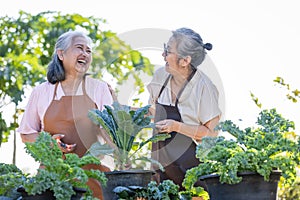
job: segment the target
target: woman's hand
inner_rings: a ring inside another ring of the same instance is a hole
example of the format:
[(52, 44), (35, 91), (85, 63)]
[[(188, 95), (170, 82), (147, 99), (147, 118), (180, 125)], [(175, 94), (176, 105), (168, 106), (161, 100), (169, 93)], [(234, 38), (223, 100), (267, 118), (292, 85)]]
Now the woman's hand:
[(200, 140), (201, 142), (202, 138), (207, 136), (214, 137), (218, 135), (218, 132), (214, 130), (219, 121), (219, 115), (214, 118), (202, 125), (192, 125), (177, 121), (169, 119), (163, 120), (156, 123), (156, 127), (159, 133), (169, 133), (174, 131), (187, 136), (199, 142)]
[(156, 127), (156, 130), (157, 128), (158, 132), (163, 133), (167, 133), (174, 132), (172, 131), (178, 132), (179, 130), (180, 123), (177, 121), (170, 119), (165, 119), (167, 120), (163, 120), (155, 123)]
[(66, 144), (61, 141), (61, 139), (65, 136), (62, 134), (56, 134), (51, 137), (54, 139), (55, 139), (60, 149), (63, 153), (71, 153), (73, 150), (74, 152), (74, 150), (76, 146), (76, 144)]

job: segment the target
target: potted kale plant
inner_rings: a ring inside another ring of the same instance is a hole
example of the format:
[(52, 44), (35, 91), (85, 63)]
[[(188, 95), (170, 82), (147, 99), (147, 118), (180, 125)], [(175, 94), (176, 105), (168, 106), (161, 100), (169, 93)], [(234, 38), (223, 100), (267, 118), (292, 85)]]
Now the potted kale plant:
[(113, 189), (118, 186), (126, 186), (130, 185), (145, 186), (151, 181), (151, 177), (155, 173), (151, 170), (147, 170), (143, 168), (139, 168), (135, 166), (136, 161), (149, 162), (153, 164), (157, 164), (163, 170), (162, 166), (157, 161), (152, 159), (147, 155), (143, 155), (139, 154), (148, 143), (164, 140), (169, 137), (169, 134), (160, 134), (149, 137), (141, 141), (138, 136), (143, 132), (142, 130), (147, 128), (151, 129), (155, 126), (151, 121), (151, 116), (148, 114), (150, 105), (145, 106), (137, 109), (131, 109), (130, 106), (122, 105), (116, 101), (111, 106), (107, 106), (101, 111), (96, 109), (90, 110), (88, 114), (90, 119), (97, 125), (101, 126), (105, 131), (106, 136), (108, 136), (108, 142), (104, 144), (94, 143), (88, 151), (88, 154), (95, 156), (99, 156), (108, 155), (114, 158), (115, 168), (112, 172), (105, 172), (106, 176), (108, 179), (107, 186), (103, 188), (104, 198), (110, 200), (118, 198), (113, 192)]
[(13, 164), (0, 163), (0, 199), (3, 200), (7, 200), (18, 199), (21, 195), (17, 190), (19, 186), (23, 185), (24, 180), (26, 179), (28, 175), (22, 172), (18, 167)]
[(203, 192), (202, 190), (193, 192), (191, 191), (179, 191), (179, 185), (175, 184), (172, 180), (165, 180), (158, 184), (157, 182), (153, 181), (149, 182), (149, 183), (146, 187), (132, 186), (120, 186), (116, 187), (113, 191), (118, 195), (119, 199), (130, 200), (207, 200), (208, 198), (208, 194)]
[(98, 158), (88, 155), (80, 158), (77, 154), (70, 153), (65, 155), (63, 159), (63, 154), (59, 148), (56, 141), (52, 138), (50, 134), (46, 132), (41, 132), (36, 141), (32, 143), (26, 143), (25, 146), (26, 152), (34, 158), (38, 162), (42, 163), (43, 167), (38, 169), (37, 174), (33, 176), (24, 173), (14, 165), (6, 164), (1, 164), (0, 167), (0, 195), (6, 196), (7, 198), (16, 199), (17, 195), (22, 196), (22, 199), (55, 199), (59, 200), (74, 199), (83, 199), (81, 198), (92, 199), (92, 193), (86, 184), (89, 178), (93, 178), (99, 180), (104, 186), (107, 180), (104, 173), (97, 170), (84, 170), (82, 167), (88, 164), (101, 164)]
[(132, 186), (119, 186), (114, 189), (114, 192), (118, 195), (119, 199), (130, 200), (178, 200), (180, 199), (179, 194), (179, 186), (174, 183), (173, 181), (169, 180), (164, 180), (164, 181), (158, 184), (154, 181), (149, 182), (147, 186), (146, 187)]
[(222, 136), (213, 138), (209, 137), (203, 138), (202, 142), (197, 146), (196, 155), (201, 162), (199, 165), (187, 171), (182, 185), (188, 190), (192, 189), (195, 182), (199, 179), (205, 181), (208, 191), (211, 200), (221, 199), (224, 200), (236, 200), (245, 199), (249, 200), (266, 199), (274, 200), (277, 199), (277, 188), (279, 180), (284, 184), (292, 184), (296, 177), (296, 170), (299, 164), (300, 154), (299, 155), (300, 142), (294, 132), (295, 128), (294, 123), (284, 118), (274, 109), (261, 111), (257, 120), (257, 126), (253, 127), (249, 127), (242, 130), (230, 120), (226, 120), (218, 125), (217, 129), (231, 134), (235, 139), (227, 139)]

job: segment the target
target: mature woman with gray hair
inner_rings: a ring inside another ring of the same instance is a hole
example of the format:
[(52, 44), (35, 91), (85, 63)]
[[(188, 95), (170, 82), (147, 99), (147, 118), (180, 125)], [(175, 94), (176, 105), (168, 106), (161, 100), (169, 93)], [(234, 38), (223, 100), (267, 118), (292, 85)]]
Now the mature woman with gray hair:
[[(40, 132), (43, 131), (49, 132), (56, 140), (60, 146), (60, 149), (65, 153), (75, 153), (79, 156), (82, 157), (94, 142), (101, 138), (100, 128), (91, 122), (88, 116), (88, 110), (96, 108), (102, 110), (105, 105), (111, 105), (113, 100), (109, 89), (107, 83), (88, 77), (87, 72), (92, 62), (92, 40), (86, 34), (76, 31), (68, 31), (60, 36), (56, 43), (53, 55), (52, 60), (48, 66), (47, 81), (38, 86), (33, 89), (18, 130), (21, 136), (23, 142), (34, 142)], [(92, 190), (95, 197), (102, 199), (101, 185), (96, 179), (90, 179), (87, 184)], [(108, 167), (101, 165), (90, 165), (83, 168), (94, 169), (102, 171), (109, 171)]]
[[(164, 51), (162, 55), (166, 63), (164, 67), (158, 69), (155, 73), (151, 82), (147, 87), (150, 94), (149, 102), (152, 106), (152, 113), (155, 113), (155, 118), (156, 128), (153, 134), (168, 133), (172, 136), (164, 141), (153, 144), (153, 158), (158, 160), (165, 168), (164, 172), (156, 168), (156, 173), (154, 177), (156, 181), (160, 182), (167, 179), (171, 179), (177, 184), (181, 186), (186, 170), (199, 164), (199, 160), (195, 157), (196, 145), (204, 136), (218, 136), (214, 129), (218, 123), (221, 115), (218, 100), (218, 93), (217, 89), (210, 79), (199, 69), (204, 60), (207, 53), (206, 50), (211, 50), (213, 46), (209, 43), (204, 43), (199, 34), (188, 28), (181, 28), (174, 31), (167, 44), (164, 44)], [(199, 181), (198, 186), (204, 186)]]

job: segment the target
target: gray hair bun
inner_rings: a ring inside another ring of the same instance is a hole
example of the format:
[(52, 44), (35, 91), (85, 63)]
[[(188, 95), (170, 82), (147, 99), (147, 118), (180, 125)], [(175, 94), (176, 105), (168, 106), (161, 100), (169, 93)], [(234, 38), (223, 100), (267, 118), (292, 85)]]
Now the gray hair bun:
[(213, 46), (212, 45), (211, 43), (207, 43), (203, 45), (203, 49), (204, 48), (207, 50), (211, 50)]

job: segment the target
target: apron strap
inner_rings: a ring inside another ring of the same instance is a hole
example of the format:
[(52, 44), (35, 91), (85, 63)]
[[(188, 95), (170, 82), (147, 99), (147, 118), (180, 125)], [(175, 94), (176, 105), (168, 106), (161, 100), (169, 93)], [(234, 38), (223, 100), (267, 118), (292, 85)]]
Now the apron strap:
[[(178, 104), (178, 101), (183, 91), (190, 80), (191, 80), (195, 73), (196, 73), (197, 69), (193, 67), (193, 70), (189, 77), (187, 79), (183, 86), (179, 92), (176, 98), (175, 104), (176, 108)], [(168, 82), (172, 75), (170, 74), (165, 81), (162, 87), (156, 100), (156, 103), (158, 103), (158, 99), (160, 96), (162, 92), (165, 88)]]
[(85, 74), (82, 81), (82, 87), (83, 95), (86, 95), (85, 80), (85, 77), (89, 74)]
[[(85, 77), (90, 74), (85, 74), (83, 78), (82, 85), (82, 87), (83, 95), (87, 95), (85, 85)], [(59, 82), (56, 82), (54, 91), (52, 101), (55, 100), (55, 96), (56, 96), (57, 89)]]
[(166, 86), (168, 82), (171, 77), (171, 74), (170, 74), (165, 81), (162, 87), (156, 100), (156, 104), (157, 102), (157, 101), (160, 96), (162, 92)]
[(181, 89), (178, 93), (176, 99), (175, 105), (177, 108), (178, 102), (178, 101), (186, 86), (192, 78), (197, 70), (197, 69), (193, 67), (193, 71), (192, 72), (189, 76)]
[(52, 101), (55, 100), (56, 93), (59, 82), (56, 82), (54, 91)]

